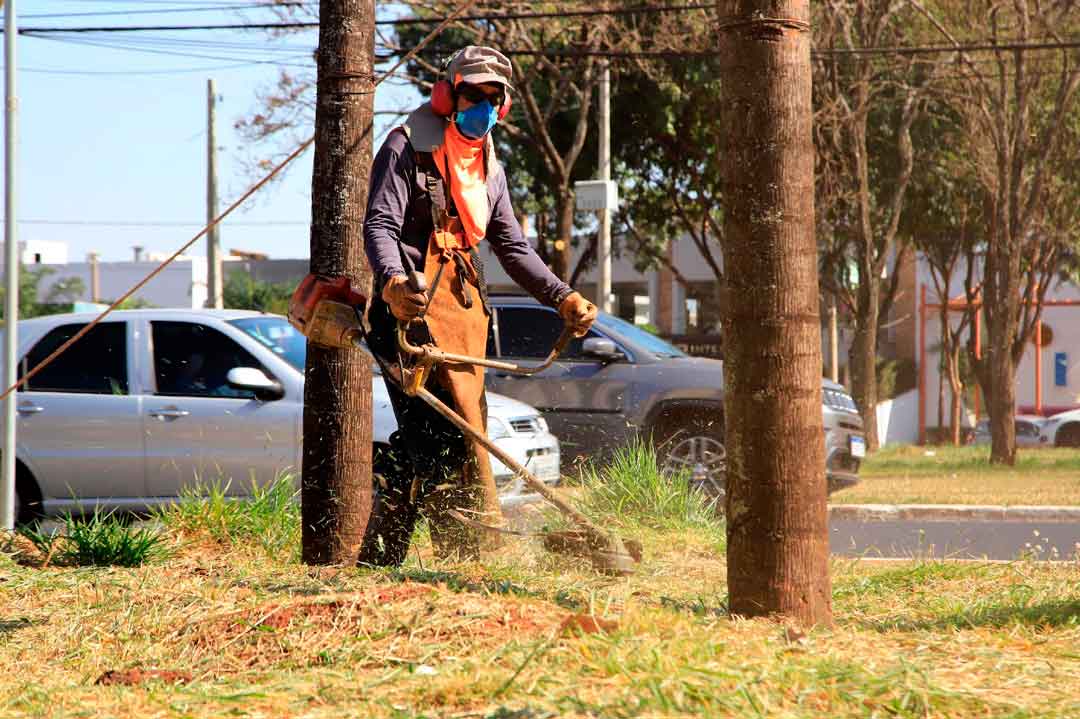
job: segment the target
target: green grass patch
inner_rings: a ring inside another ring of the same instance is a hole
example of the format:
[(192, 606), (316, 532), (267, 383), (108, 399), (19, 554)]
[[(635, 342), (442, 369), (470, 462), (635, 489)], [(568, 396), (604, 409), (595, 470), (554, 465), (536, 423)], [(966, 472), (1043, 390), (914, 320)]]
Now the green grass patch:
[(905, 445), (893, 445), (884, 447), (867, 458), (861, 467), (860, 475), (864, 477), (935, 476), (975, 473), (981, 475), (1013, 475), (1080, 474), (1080, 449), (1058, 448), (1019, 449), (1016, 466), (1011, 466), (989, 463), (990, 447), (984, 445), (959, 447), (939, 446), (929, 447)]
[(868, 457), (860, 470), (860, 484), (832, 495), (830, 501), (834, 503), (1027, 505), (1062, 506), (1080, 506), (1080, 449), (1019, 449), (1017, 464), (1012, 467), (989, 464), (989, 447), (940, 447), (888, 446)]
[(688, 473), (667, 474), (659, 469), (656, 453), (650, 443), (635, 441), (627, 446), (616, 450), (609, 462), (601, 466), (588, 465), (582, 470), (577, 504), (583, 512), (601, 522), (616, 522), (624, 526), (640, 526), (655, 529), (674, 529), (696, 527), (722, 527), (718, 519), (715, 501), (691, 485)]
[(154, 517), (167, 527), (184, 535), (208, 537), (214, 541), (232, 546), (253, 544), (269, 555), (277, 556), (284, 555), (294, 559), (299, 556), (301, 509), (294, 474), (282, 473), (274, 481), (261, 485), (253, 482), (248, 497), (232, 497), (228, 495), (228, 484), (217, 481), (209, 483), (200, 482), (183, 488), (178, 500), (154, 512)]
[(39, 553), (41, 562), (64, 566), (103, 566), (136, 567), (146, 563), (165, 559), (170, 553), (168, 538), (156, 529), (132, 526), (129, 522), (113, 513), (96, 509), (89, 517), (74, 517), (70, 514), (63, 518), (63, 527), (49, 532), (30, 527), (20, 528), (17, 533), (30, 542)]

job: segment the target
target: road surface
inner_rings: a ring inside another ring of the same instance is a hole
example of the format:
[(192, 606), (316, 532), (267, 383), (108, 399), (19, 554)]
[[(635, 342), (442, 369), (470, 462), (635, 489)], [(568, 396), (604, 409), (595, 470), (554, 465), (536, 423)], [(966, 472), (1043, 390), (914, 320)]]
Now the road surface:
[(976, 558), (1010, 560), (1025, 556), (1039, 559), (1076, 560), (1080, 551), (1080, 522), (961, 520), (869, 520), (831, 519), (830, 524), (830, 548), (833, 555), (902, 558), (922, 557), (971, 559)]

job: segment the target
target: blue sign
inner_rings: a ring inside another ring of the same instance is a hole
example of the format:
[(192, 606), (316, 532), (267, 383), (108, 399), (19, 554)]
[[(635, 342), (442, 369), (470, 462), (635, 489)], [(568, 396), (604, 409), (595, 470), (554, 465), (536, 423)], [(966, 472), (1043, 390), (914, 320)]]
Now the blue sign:
[(1063, 352), (1056, 352), (1054, 355), (1055, 386), (1062, 387), (1067, 386), (1067, 353)]

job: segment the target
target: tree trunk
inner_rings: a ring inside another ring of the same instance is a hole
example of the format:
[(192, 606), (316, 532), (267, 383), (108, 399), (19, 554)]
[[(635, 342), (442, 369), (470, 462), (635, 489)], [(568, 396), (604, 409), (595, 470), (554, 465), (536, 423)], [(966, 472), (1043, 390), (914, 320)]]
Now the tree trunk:
[[(991, 393), (990, 406), (991, 453), (990, 462), (997, 464), (1014, 465), (1016, 460), (1015, 425), (1015, 365), (1010, 347), (1011, 343), (995, 342), (991, 345), (990, 354)], [(1006, 333), (1002, 330), (1000, 336)]]
[(860, 285), (857, 297), (856, 308), (857, 314), (855, 331), (849, 357), (852, 368), (853, 393), (862, 418), (868, 451), (876, 451), (879, 447), (876, 408), (878, 402), (876, 360), (879, 299), (876, 282), (864, 282), (860, 277)]
[(952, 442), (953, 446), (961, 446), (961, 415), (963, 392), (963, 384), (960, 377), (959, 366), (959, 344), (958, 340), (951, 340), (947, 353), (947, 370), (951, 392), (950, 423)]
[(805, 625), (832, 623), (821, 401), (822, 363), (813, 198), (814, 194), (809, 17), (808, 3), (799, 1), (730, 0), (720, 13), (719, 51), (727, 97), (719, 109), (723, 129), (725, 225), (722, 241), (729, 295), (734, 299), (724, 311), (724, 366), (726, 434), (728, 465), (726, 505), (727, 516), (729, 608), (732, 614), (746, 616), (782, 615)]
[(563, 281), (569, 281), (571, 269), (571, 245), (574, 223), (575, 199), (573, 194), (568, 188), (564, 188), (556, 198), (556, 229), (551, 256), (551, 264), (553, 273)]
[[(371, 283), (361, 238), (372, 153), (374, 42), (374, 0), (321, 0), (315, 129), (316, 135), (312, 188), (311, 272), (331, 277), (348, 276), (355, 287), (367, 289)], [(301, 496), (303, 561), (310, 564), (351, 564), (356, 560), (371, 509), (372, 375), (368, 359), (361, 350), (327, 349), (308, 344), (303, 428), (304, 432)]]

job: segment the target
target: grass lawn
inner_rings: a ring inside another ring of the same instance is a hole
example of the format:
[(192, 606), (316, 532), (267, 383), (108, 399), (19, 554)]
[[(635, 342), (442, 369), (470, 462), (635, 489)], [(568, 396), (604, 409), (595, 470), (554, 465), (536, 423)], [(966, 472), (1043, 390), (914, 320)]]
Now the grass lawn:
[(1080, 506), (1080, 449), (1020, 449), (1015, 467), (989, 465), (989, 447), (937, 447), (891, 446), (879, 451), (867, 459), (860, 472), (861, 484), (831, 496), (832, 503), (901, 503)]
[(606, 525), (644, 542), (645, 558), (634, 577), (598, 577), (582, 562), (543, 553), (536, 539), (514, 538), (478, 563), (438, 563), (422, 531), (406, 565), (398, 570), (309, 568), (295, 561), (299, 522), (295, 506), (267, 500), (246, 511), (234, 503), (193, 503), (164, 518), (168, 555), (134, 568), (54, 567), (31, 542), (15, 537), (0, 555), (0, 716), (221, 717), (482, 717), (486, 718), (735, 716), (830, 717), (1080, 717), (1080, 564), (833, 561), (835, 626), (802, 634), (774, 621), (734, 619), (727, 614), (723, 527), (690, 496), (667, 494), (663, 483), (614, 490), (585, 485), (583, 509), (608, 516)]

